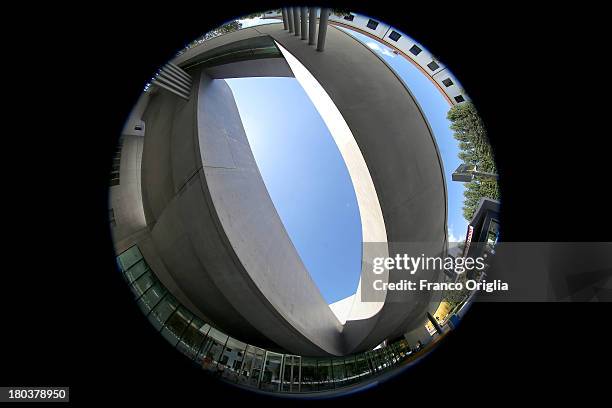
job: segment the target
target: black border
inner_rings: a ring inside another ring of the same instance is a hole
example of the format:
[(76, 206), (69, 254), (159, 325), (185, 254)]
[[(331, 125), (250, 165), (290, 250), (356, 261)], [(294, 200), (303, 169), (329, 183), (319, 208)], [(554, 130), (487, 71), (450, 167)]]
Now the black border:
[[(4, 133), (8, 183), (3, 200), (8, 204), (2, 306), (3, 312), (1, 383), (8, 385), (69, 385), (72, 402), (180, 402), (267, 403), (282, 402), (211, 381), (167, 345), (142, 316), (114, 264), (106, 208), (108, 177), (115, 142), (126, 116), (151, 74), (183, 45), (212, 26), (240, 14), (276, 7), (272, 2), (257, 2), (245, 4), (176, 4), (148, 4), (139, 8), (98, 4), (77, 6), (45, 5), (31, 8), (19, 32), (4, 37), (14, 44), (7, 52), (8, 64), (24, 78), (5, 81), (17, 92), (4, 100), (12, 107), (5, 119), (12, 126)], [(451, 68), (475, 102), (487, 126), (501, 175), (503, 236), (505, 241), (610, 241), (609, 154), (605, 148), (607, 112), (604, 55), (607, 47), (599, 41), (608, 24), (598, 8), (570, 5), (538, 6), (532, 2), (488, 5), (457, 3), (398, 4), (386, 1), (366, 2), (328, 2), (338, 7), (349, 7), (399, 28), (423, 44)], [(456, 331), (416, 368), (372, 390), (330, 401), (334, 403), (407, 404), (423, 399), (434, 405), (466, 401), (531, 403), (533, 396), (588, 398), (608, 390), (606, 371), (611, 359), (606, 333), (611, 304), (476, 304)]]

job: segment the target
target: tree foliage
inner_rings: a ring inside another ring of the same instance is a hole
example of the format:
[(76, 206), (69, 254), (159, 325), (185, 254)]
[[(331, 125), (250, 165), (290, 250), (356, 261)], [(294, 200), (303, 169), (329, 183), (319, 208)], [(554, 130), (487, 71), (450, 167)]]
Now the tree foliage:
[(208, 32), (202, 37), (202, 42), (210, 39), (216, 37), (232, 32), (236, 31), (242, 28), (242, 24), (237, 20), (233, 20), (222, 25)]
[(242, 24), (237, 20), (233, 20), (222, 25), (206, 33), (202, 36), (196, 39), (190, 43), (182, 50), (177, 54), (179, 55), (187, 50), (196, 46), (207, 40), (232, 32), (236, 31), (242, 28)]
[(338, 16), (346, 16), (350, 15), (350, 11), (349, 9), (341, 8), (332, 8), (331, 11), (334, 14)]
[[(451, 123), (450, 129), (454, 131), (454, 137), (459, 143), (460, 150), (459, 157), (464, 163), (475, 165), (478, 171), (493, 173), (497, 173), (492, 149), (489, 143), (484, 124), (471, 101), (453, 106), (449, 111), (447, 117)], [(480, 198), (484, 197), (498, 200), (500, 196), (498, 184), (495, 180), (477, 178), (467, 183), (464, 195), (463, 215), (468, 221), (472, 219)]]

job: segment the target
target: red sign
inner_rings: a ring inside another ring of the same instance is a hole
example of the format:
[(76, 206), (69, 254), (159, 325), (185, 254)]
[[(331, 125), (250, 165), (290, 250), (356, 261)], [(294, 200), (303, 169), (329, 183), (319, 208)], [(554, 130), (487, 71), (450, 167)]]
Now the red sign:
[(472, 238), (474, 228), (470, 225), (468, 225), (467, 235), (466, 237), (464, 250), (463, 255), (464, 258), (467, 255), (470, 245)]

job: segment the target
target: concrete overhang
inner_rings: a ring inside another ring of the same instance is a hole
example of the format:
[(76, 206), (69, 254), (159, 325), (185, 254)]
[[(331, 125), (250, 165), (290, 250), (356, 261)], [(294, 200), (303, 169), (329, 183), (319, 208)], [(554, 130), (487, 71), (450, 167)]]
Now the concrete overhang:
[[(372, 348), (387, 338), (399, 335), (413, 328), (436, 301), (429, 293), (394, 293), (391, 300), (374, 306), (359, 300), (359, 290), (343, 325), (323, 299), (291, 242), (268, 194), (252, 154), (230, 89), (225, 82), (212, 79), (201, 56), (240, 41), (275, 41), (301, 64), (313, 76), (336, 106), (355, 144), (343, 157), (349, 168), (351, 160), (363, 160), (367, 175), (356, 170), (351, 174), (358, 198), (360, 188), (373, 188), (378, 204), (359, 203), (365, 239), (393, 242), (421, 242), (438, 243), (437, 253), (446, 252), (446, 188), (442, 165), (432, 132), (414, 97), (394, 73), (370, 50), (344, 32), (329, 26), (325, 52), (319, 52), (282, 29), (282, 23), (241, 30), (209, 40), (177, 57), (173, 62), (187, 70), (195, 80), (189, 102), (161, 92), (153, 96), (143, 117), (147, 126), (142, 163), (143, 207), (154, 245), (168, 273), (180, 289), (182, 297), (222, 329), (241, 340), (302, 355), (343, 355)], [(389, 273), (389, 282), (401, 280), (401, 274)], [(371, 201), (371, 191), (360, 196)], [(228, 63), (248, 63), (247, 59)]]
[(182, 68), (188, 70), (201, 69), (210, 77), (214, 79), (251, 77), (289, 77), (294, 76), (282, 55), (271, 37), (259, 35), (238, 40), (234, 42), (224, 43), (208, 49), (193, 56), (188, 60), (182, 63)]

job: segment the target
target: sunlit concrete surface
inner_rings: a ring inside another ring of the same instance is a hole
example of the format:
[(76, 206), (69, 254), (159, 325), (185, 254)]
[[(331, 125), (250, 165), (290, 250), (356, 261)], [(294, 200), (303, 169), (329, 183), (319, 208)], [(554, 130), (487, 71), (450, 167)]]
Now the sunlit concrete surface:
[[(348, 35), (333, 27), (329, 27), (324, 52), (318, 52), (305, 41), (283, 30), (283, 25), (279, 23), (241, 30), (208, 41), (184, 53), (173, 61), (192, 76), (193, 86), (188, 101), (161, 90), (153, 92), (141, 119), (146, 125), (141, 167), (142, 201), (133, 200), (135, 207), (141, 205), (146, 224), (133, 224), (133, 230), (124, 232), (123, 246), (137, 243), (155, 272), (173, 294), (198, 315), (210, 321), (236, 338), (274, 350), (283, 350), (302, 355), (343, 355), (372, 348), (384, 340), (414, 329), (436, 302), (429, 294), (393, 293), (376, 314), (356, 313), (359, 291), (353, 298), (350, 312), (344, 325), (325, 302), (301, 261), (286, 232), (263, 183), (249, 146), (231, 90), (224, 81), (211, 78), (206, 71), (212, 68), (194, 63), (200, 55), (236, 41), (257, 37), (271, 37), (300, 62), (323, 88), (345, 121), (366, 165), (382, 214), (384, 231), (389, 242), (437, 242), (436, 253), (443, 252), (446, 245), (446, 197), (442, 166), (431, 131), (414, 98), (392, 71), (370, 50)], [(224, 70), (233, 77), (255, 71), (264, 74), (265, 64), (261, 58), (257, 67), (242, 62), (241, 69), (215, 66), (215, 77), (222, 78)], [(270, 68), (286, 71), (284, 58), (273, 56), (269, 58)], [(402, 273), (389, 273), (389, 282), (398, 281)]]

